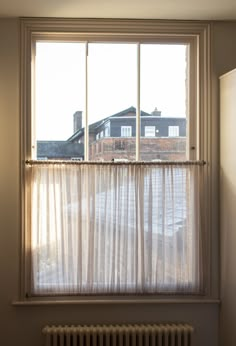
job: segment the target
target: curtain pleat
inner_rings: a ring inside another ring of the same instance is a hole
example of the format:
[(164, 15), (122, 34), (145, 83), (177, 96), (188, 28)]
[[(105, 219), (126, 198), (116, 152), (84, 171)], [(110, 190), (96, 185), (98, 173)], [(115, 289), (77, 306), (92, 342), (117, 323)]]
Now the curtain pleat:
[(186, 294), (202, 293), (204, 287), (203, 278), (203, 242), (204, 238), (200, 212), (202, 169), (200, 165), (173, 165), (123, 164), (115, 165), (90, 164), (68, 165), (57, 164), (49, 165), (45, 164), (31, 165), (29, 175), (31, 190), (31, 245), (31, 295), (115, 294), (173, 294), (177, 293)]

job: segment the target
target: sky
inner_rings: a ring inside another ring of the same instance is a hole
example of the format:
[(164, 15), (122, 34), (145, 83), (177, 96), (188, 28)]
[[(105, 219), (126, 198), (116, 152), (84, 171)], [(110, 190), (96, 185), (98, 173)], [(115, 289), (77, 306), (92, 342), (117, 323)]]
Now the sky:
[[(36, 140), (67, 140), (73, 133), (73, 114), (79, 110), (84, 112), (85, 106), (85, 69), (86, 47), (85, 43), (37, 42), (36, 49)], [(92, 123), (108, 116), (112, 115), (137, 104), (137, 45), (133, 43), (88, 43), (88, 121)], [(182, 117), (186, 115), (186, 45), (146, 44), (141, 44), (140, 51), (140, 92), (141, 110), (150, 113), (156, 108), (162, 112), (162, 116), (175, 116)]]

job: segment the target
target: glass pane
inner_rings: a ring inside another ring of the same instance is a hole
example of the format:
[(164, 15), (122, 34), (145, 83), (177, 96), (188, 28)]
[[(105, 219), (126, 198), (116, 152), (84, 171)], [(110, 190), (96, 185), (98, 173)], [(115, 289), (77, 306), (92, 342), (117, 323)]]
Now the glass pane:
[(46, 42), (36, 42), (36, 49), (35, 80), (35, 111), (36, 115), (35, 128), (35, 135), (37, 147), (37, 159), (46, 159), (81, 160), (84, 156), (84, 147), (83, 140), (78, 139), (75, 133), (84, 131), (83, 127), (84, 119), (83, 119), (85, 100), (85, 43)]
[(89, 132), (89, 160), (109, 161), (126, 160), (135, 160), (136, 113), (137, 75), (137, 48), (136, 44), (111, 43), (91, 43), (88, 50), (89, 54), (88, 67), (88, 110)]
[(140, 159), (145, 161), (166, 160), (186, 160), (186, 134), (187, 130), (186, 125), (188, 96), (187, 95), (187, 72), (188, 52), (187, 45), (153, 44), (141, 44), (140, 67), (141, 89), (141, 129), (140, 152)]

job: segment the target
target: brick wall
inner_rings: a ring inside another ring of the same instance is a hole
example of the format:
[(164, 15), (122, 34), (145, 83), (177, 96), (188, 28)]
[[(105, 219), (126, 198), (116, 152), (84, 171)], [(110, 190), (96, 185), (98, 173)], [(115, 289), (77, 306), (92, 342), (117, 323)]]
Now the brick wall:
[[(143, 138), (142, 136), (140, 143), (140, 148), (141, 160), (150, 161), (158, 159), (163, 160), (186, 160), (186, 137), (177, 137), (155, 138)], [(90, 160), (101, 160), (110, 161), (114, 159), (122, 159), (135, 160), (135, 153), (136, 145), (135, 138), (118, 138), (106, 137), (90, 143)]]

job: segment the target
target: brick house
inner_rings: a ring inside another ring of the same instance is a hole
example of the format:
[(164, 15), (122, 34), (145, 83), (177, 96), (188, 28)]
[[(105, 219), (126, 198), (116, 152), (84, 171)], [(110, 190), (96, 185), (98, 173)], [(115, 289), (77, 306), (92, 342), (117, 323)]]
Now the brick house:
[[(89, 154), (90, 160), (104, 160), (108, 161), (120, 159), (135, 160), (136, 134), (136, 110), (133, 106), (127, 109), (89, 125)], [(156, 109), (151, 113), (141, 112), (141, 123), (140, 156), (141, 160), (149, 161), (156, 160), (186, 160), (186, 118), (176, 117), (162, 117), (161, 112)], [(73, 143), (84, 144), (84, 129), (82, 126), (82, 112), (77, 111), (74, 115), (74, 133), (67, 141)]]

